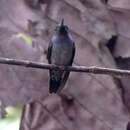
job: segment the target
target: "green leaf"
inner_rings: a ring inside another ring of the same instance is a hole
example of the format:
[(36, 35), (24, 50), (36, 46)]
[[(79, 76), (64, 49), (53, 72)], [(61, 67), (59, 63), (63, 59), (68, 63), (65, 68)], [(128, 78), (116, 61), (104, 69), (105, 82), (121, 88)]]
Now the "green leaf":
[(32, 38), (32, 37), (26, 34), (22, 33), (19, 33), (15, 36), (22, 39), (22, 41), (23, 39), (25, 43), (32, 46), (33, 39)]
[(6, 109), (7, 115), (4, 117), (6, 118), (0, 119), (0, 130), (19, 130), (20, 121), (22, 112), (22, 106), (18, 106), (16, 107), (7, 107)]

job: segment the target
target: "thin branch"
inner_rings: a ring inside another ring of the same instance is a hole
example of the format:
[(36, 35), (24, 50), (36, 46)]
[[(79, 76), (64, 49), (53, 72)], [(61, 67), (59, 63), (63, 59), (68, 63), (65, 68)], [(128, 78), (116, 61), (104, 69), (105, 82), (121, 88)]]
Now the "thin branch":
[(93, 66), (89, 67), (83, 66), (60, 66), (49, 64), (39, 62), (35, 62), (26, 60), (20, 60), (16, 59), (2, 58), (1, 56), (0, 60), (0, 64), (16, 65), (19, 66), (27, 67), (31, 68), (44, 69), (53, 69), (57, 70), (58, 69), (66, 71), (81, 72), (88, 73), (97, 74), (101, 74), (110, 75), (118, 77), (119, 75), (119, 77), (126, 76), (130, 76), (130, 71), (128, 70), (122, 70), (118, 69), (106, 68)]

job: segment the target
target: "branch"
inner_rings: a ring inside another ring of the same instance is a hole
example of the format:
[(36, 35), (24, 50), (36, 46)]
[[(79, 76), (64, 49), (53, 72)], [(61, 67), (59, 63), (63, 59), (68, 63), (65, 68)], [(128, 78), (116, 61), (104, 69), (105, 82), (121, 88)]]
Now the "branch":
[(119, 76), (119, 77), (126, 76), (130, 76), (130, 71), (128, 70), (113, 69), (111, 68), (105, 68), (93, 66), (89, 67), (83, 66), (60, 66), (49, 64), (44, 63), (36, 62), (25, 60), (19, 60), (15, 59), (3, 58), (1, 56), (0, 60), (0, 64), (16, 65), (19, 66), (34, 68), (41, 69), (53, 69), (57, 70), (58, 69), (66, 71), (81, 72), (87, 73), (98, 74), (102, 74), (116, 76), (116, 77)]

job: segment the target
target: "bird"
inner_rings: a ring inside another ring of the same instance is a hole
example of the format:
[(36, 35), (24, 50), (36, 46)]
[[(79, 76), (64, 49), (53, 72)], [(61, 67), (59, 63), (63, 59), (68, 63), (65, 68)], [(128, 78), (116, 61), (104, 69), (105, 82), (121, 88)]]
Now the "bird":
[[(73, 60), (74, 60), (75, 52), (75, 44), (70, 34), (70, 31), (68, 26), (64, 24), (64, 19), (62, 19), (59, 25), (56, 26), (54, 33), (52, 36), (52, 37), (48, 46), (47, 55), (47, 59), (49, 64), (51, 64), (61, 66), (72, 66)], [(49, 70), (49, 77), (50, 75), (49, 84), (49, 93), (59, 93), (65, 85), (70, 73), (69, 71), (58, 70), (54, 70), (53, 69)]]

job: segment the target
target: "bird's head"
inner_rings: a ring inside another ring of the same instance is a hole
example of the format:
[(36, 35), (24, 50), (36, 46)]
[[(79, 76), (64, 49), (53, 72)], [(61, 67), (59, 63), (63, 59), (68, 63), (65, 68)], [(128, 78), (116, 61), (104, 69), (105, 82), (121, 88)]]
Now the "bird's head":
[(69, 29), (67, 25), (64, 25), (64, 19), (62, 19), (61, 23), (57, 26), (55, 30), (56, 32), (57, 33), (63, 35), (67, 35), (69, 30)]

